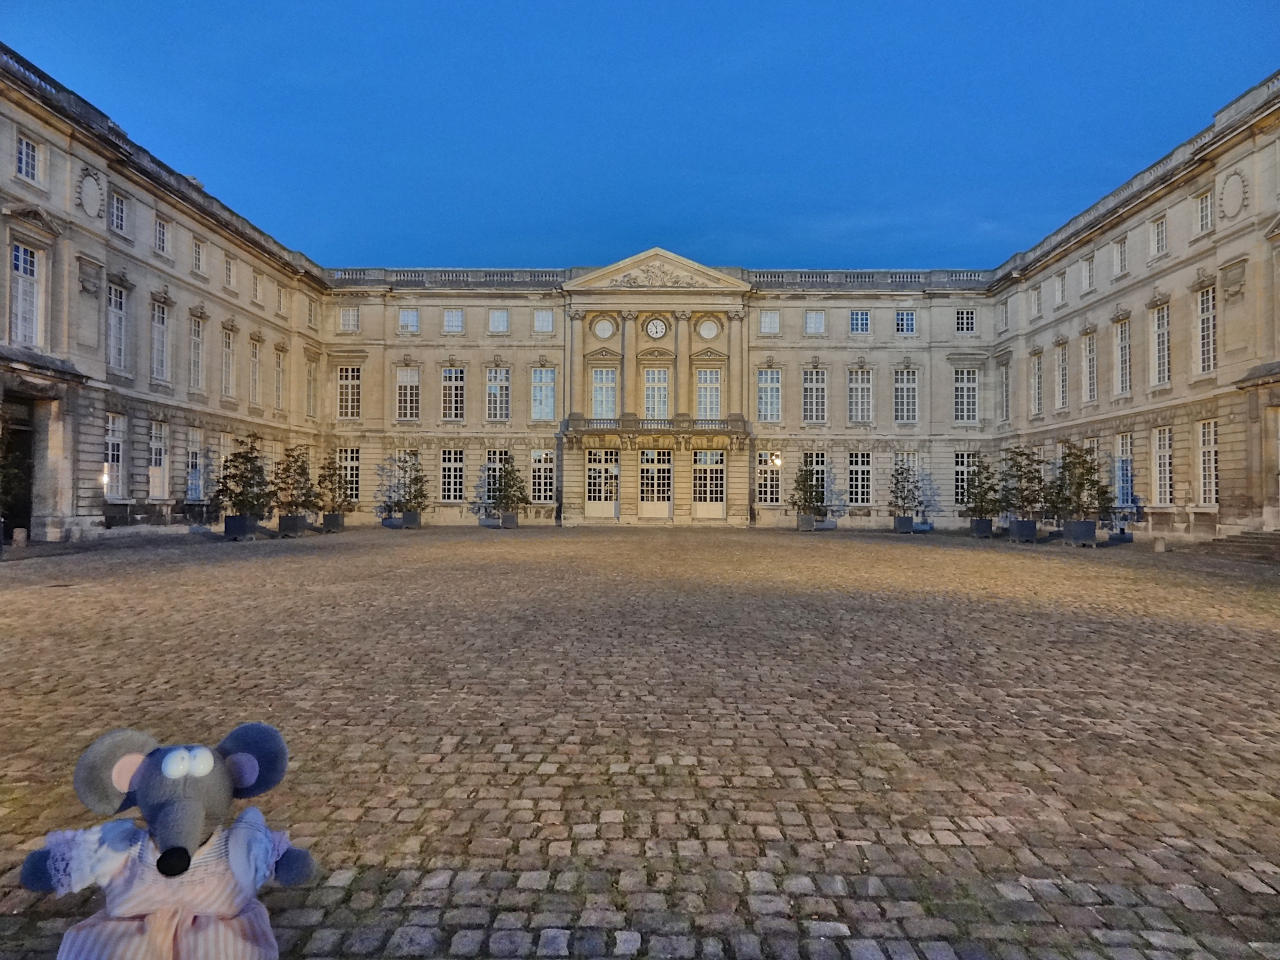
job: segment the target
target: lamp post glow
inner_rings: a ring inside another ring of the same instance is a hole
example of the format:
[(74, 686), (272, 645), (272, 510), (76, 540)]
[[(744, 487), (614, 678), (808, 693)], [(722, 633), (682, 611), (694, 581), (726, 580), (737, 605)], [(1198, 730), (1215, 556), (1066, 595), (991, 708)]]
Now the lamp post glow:
[(782, 466), (783, 460), (780, 453), (776, 452), (772, 454), (770, 461), (775, 468), (779, 468)]

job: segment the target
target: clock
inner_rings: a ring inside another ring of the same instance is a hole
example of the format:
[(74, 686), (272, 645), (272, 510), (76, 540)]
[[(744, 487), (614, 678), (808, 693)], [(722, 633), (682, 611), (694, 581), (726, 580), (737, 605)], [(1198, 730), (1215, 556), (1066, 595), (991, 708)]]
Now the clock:
[(655, 317), (648, 320), (645, 326), (645, 330), (648, 336), (653, 339), (659, 339), (663, 337), (667, 331), (667, 326), (664, 320), (660, 318)]

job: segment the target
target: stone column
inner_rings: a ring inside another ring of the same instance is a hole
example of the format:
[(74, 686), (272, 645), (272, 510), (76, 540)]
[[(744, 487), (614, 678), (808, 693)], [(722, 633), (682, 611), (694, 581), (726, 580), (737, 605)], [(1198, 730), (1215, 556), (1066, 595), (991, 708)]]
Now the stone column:
[(588, 408), (585, 402), (584, 332), (584, 311), (576, 310), (570, 312), (569, 377), (569, 399), (566, 406), (569, 416), (583, 416)]
[(677, 415), (688, 415), (691, 411), (689, 378), (690, 364), (690, 323), (691, 313), (687, 311), (677, 311), (674, 315), (676, 319), (676, 345), (674, 366), (675, 411)]
[(743, 379), (743, 365), (745, 361), (742, 351), (744, 312), (729, 312), (729, 336), (728, 387), (729, 403), (724, 415), (744, 414)]
[(636, 414), (636, 381), (638, 373), (635, 356), (636, 350), (636, 329), (637, 313), (633, 311), (623, 311), (620, 315), (622, 323), (622, 358), (620, 364), (620, 391), (621, 405), (620, 414), (624, 416)]

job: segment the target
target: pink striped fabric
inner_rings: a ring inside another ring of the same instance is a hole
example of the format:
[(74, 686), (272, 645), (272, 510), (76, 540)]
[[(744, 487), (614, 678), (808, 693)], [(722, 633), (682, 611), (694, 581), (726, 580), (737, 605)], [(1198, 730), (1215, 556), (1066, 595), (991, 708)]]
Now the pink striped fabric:
[[(250, 808), (228, 829), (219, 828), (195, 854), (188, 871), (177, 877), (164, 877), (154, 866), (159, 853), (144, 831), (138, 831), (136, 841), (125, 857), (97, 858), (110, 876), (80, 876), (80, 887), (95, 881), (105, 887), (106, 908), (67, 931), (58, 953), (58, 960), (277, 960), (278, 950), (265, 908), (255, 898), (257, 886), (268, 876), (276, 858), (287, 846), (287, 837), (267, 830), (260, 811)], [(64, 832), (54, 855), (91, 861), (96, 851), (70, 849)], [(100, 843), (98, 828), (74, 835), (85, 844)]]

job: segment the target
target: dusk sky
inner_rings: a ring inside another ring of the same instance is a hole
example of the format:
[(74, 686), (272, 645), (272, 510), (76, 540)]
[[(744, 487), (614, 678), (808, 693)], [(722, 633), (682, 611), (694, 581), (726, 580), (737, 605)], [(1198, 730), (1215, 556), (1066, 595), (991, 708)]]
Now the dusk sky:
[(552, 267), (606, 264), (657, 244), (704, 263), (759, 268), (991, 268), (1039, 239), (1212, 122), (1214, 111), (1280, 68), (1280, 2), (1270, 0), (953, 3), (541, 3), (208, 5), (136, 2), (116, 16), (100, 3), (45, 0), (0, 14), (0, 39), (117, 120), (132, 138), (269, 233), (325, 265)]

